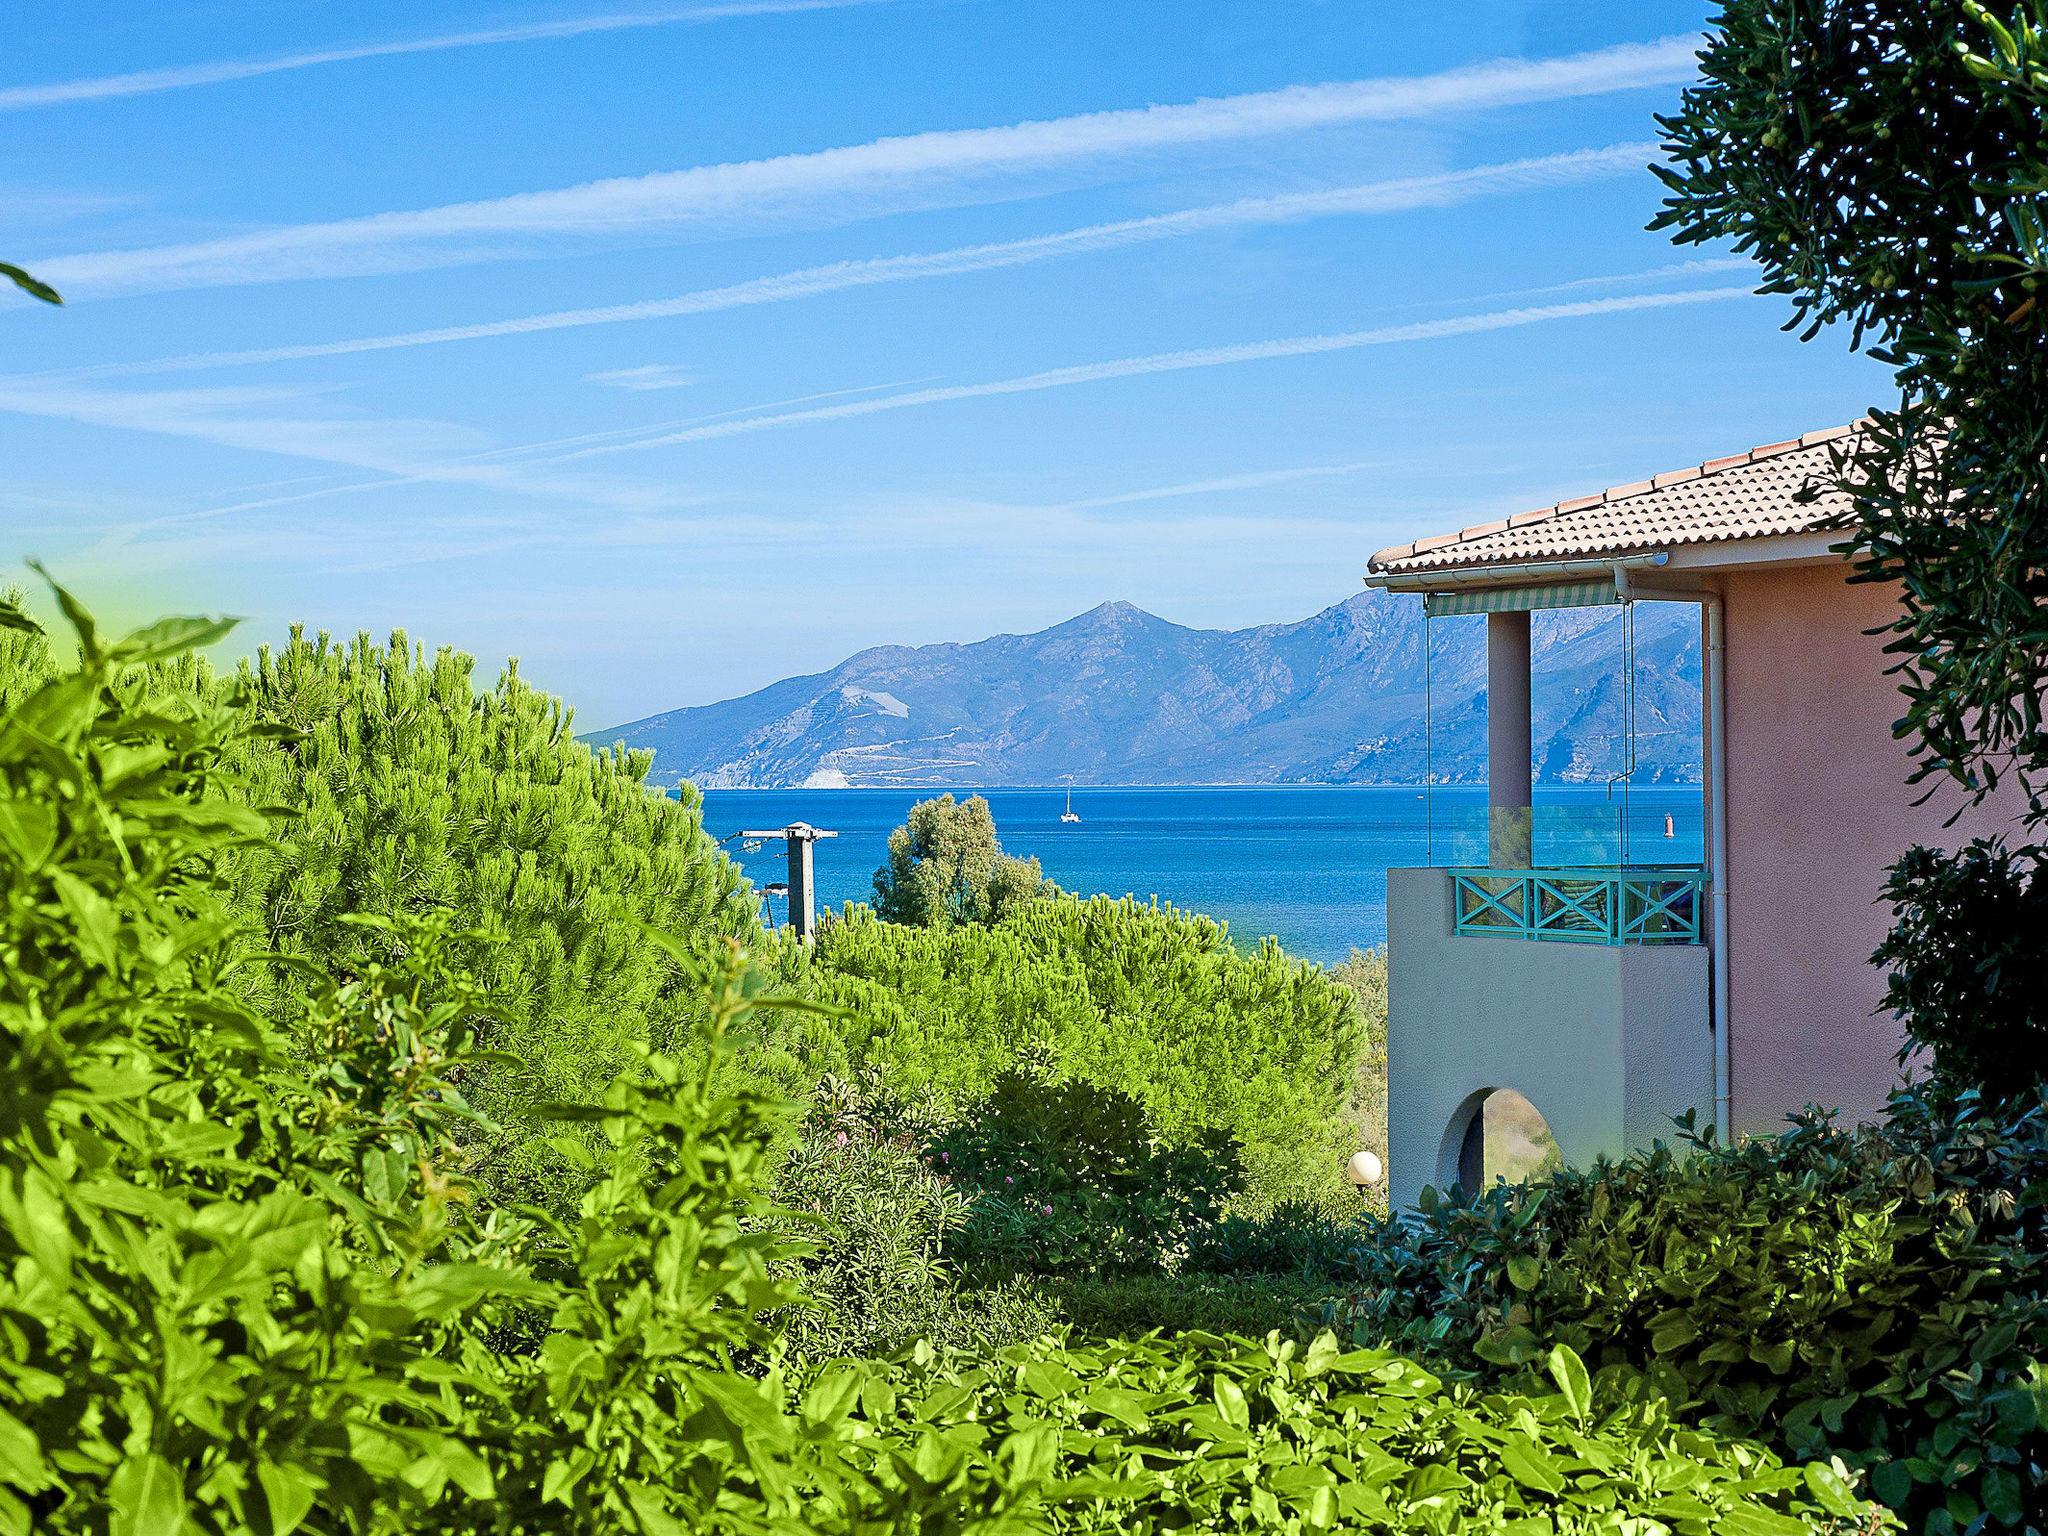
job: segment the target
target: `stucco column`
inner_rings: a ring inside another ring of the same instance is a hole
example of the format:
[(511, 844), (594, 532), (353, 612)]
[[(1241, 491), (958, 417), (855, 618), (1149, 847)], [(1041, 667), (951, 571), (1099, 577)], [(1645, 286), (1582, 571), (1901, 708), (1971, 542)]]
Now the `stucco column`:
[(1532, 750), (1530, 666), (1531, 662), (1531, 615), (1525, 611), (1487, 614), (1489, 861), (1497, 868), (1527, 868), (1532, 856)]

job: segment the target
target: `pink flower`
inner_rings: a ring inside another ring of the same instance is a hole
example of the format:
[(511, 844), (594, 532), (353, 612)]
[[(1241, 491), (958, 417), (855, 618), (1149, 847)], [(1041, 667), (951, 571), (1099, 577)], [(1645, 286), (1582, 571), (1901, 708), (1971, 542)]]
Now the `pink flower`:
[(1053, 1213), (1053, 1207), (1049, 1204), (1044, 1204), (1041, 1209), (1044, 1216), (1050, 1217)]
[(1006, 1186), (1014, 1185), (1014, 1178), (1011, 1176), (1005, 1176), (1005, 1181)]
[(836, 1133), (835, 1139), (837, 1144), (841, 1146), (847, 1145), (849, 1139), (847, 1133), (843, 1130)]

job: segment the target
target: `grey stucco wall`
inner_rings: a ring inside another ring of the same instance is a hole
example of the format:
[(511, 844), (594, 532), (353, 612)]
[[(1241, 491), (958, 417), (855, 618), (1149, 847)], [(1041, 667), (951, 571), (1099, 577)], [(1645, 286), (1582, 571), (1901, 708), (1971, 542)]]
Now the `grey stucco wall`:
[(1441, 868), (1389, 871), (1388, 1181), (1391, 1204), (1397, 1211), (1413, 1204), (1425, 1186), (1444, 1185), (1454, 1176), (1457, 1139), (1471, 1110), (1493, 1089), (1516, 1088), (1543, 1114), (1567, 1163), (1581, 1164), (1674, 1134), (1669, 1118), (1689, 1108), (1711, 1115), (1712, 1065), (1706, 949), (1694, 946), (1613, 946), (1454, 935), (1450, 879)]

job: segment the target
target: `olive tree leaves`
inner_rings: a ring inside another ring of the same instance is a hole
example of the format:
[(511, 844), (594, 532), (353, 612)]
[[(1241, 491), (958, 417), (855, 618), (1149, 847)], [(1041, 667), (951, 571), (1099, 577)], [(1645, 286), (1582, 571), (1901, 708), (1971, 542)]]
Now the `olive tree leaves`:
[(19, 266), (5, 262), (0, 262), (0, 276), (10, 280), (17, 288), (31, 296), (48, 304), (60, 306), (65, 302), (55, 288), (41, 281)]

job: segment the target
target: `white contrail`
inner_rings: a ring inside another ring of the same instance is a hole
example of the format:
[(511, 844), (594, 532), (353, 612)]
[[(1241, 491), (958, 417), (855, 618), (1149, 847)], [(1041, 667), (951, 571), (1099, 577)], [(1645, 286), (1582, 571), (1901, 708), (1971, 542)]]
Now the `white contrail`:
[(710, 424), (619, 443), (589, 447), (558, 456), (558, 462), (716, 439), (812, 422), (837, 420), (966, 399), (1026, 393), (1115, 379), (1497, 331), (1552, 321), (1753, 297), (1746, 287), (1686, 290), (1511, 309), (1354, 331), (1148, 355), (1056, 369), (1004, 380), (907, 392), (879, 398)]
[(517, 318), (316, 343), (206, 353), (64, 371), (70, 377), (168, 372), (319, 358), (700, 314), (802, 299), (846, 290), (984, 271), (1231, 228), (1296, 222), (1329, 216), (1376, 214), (1455, 205), (1486, 196), (1567, 184), (1639, 170), (1658, 152), (1654, 142), (1625, 143), (1419, 176), (1307, 192), (1246, 199), (1023, 238), (922, 253), (842, 261), (664, 298), (561, 310)]
[[(373, 479), (326, 486), (317, 489), (207, 506), (179, 513), (163, 514), (133, 526), (143, 529), (202, 522), (240, 513), (352, 494), (448, 480), (463, 470), (486, 470), (494, 465), (568, 447), (618, 439), (650, 430), (644, 427), (593, 432), (478, 451), (439, 461), (419, 469), (389, 472)], [(813, 393), (741, 409), (760, 410), (901, 387), (923, 380), (910, 379)], [(5, 386), (21, 380), (0, 379), (0, 410), (25, 409), (22, 396), (11, 396)], [(290, 451), (289, 440), (266, 429), (261, 445), (267, 450)], [(741, 412), (722, 411), (685, 419), (691, 422), (715, 421)], [(32, 398), (44, 400), (48, 393), (38, 387)], [(271, 489), (266, 484), (246, 489)], [(29, 381), (40, 387), (41, 379)]]
[(1109, 494), (1028, 508), (1035, 512), (1084, 512), (1157, 501), (1209, 495), (1238, 490), (1258, 489), (1312, 479), (1344, 477), (1385, 466), (1384, 459), (1250, 472)]
[[(550, 474), (544, 466), (490, 461), (488, 454), (459, 454), (451, 451), (476, 435), (469, 429), (427, 420), (309, 416), (293, 410), (303, 392), (260, 388), (118, 392), (7, 378), (0, 381), (0, 412), (180, 438), (253, 452), (301, 458), (416, 481), (467, 486), (539, 497), (641, 507), (664, 498), (665, 492)], [(314, 499), (321, 491), (266, 498), (257, 505)]]
[(1500, 60), (1429, 75), (1333, 83), (977, 129), (933, 131), (820, 151), (616, 179), (492, 199), (278, 228), (207, 241), (34, 260), (30, 268), (71, 296), (410, 270), (490, 258), (502, 237), (601, 234), (658, 226), (727, 230), (794, 218), (812, 225), (945, 204), (975, 195), (974, 178), (1035, 171), (1182, 147), (1364, 122), (1423, 118), (1668, 84), (1692, 78), (1696, 40), (1678, 37), (1544, 60)]
[(259, 59), (217, 61), (36, 85), (0, 87), (0, 113), (160, 93), (369, 59), (713, 21), (736, 17), (809, 11), (882, 3), (887, 0), (737, 0), (733, 3), (701, 5), (563, 20), (419, 38), (308, 51)]

